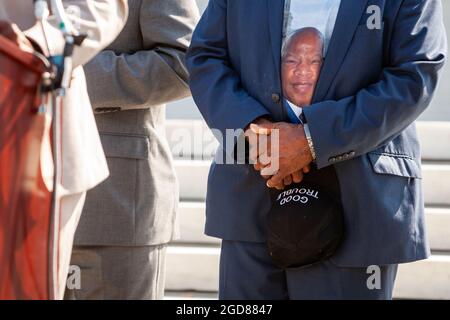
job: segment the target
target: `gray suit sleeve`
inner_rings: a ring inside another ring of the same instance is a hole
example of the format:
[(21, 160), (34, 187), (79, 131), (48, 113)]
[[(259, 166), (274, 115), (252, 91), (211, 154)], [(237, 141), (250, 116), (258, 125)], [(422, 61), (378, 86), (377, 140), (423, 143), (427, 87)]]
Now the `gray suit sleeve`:
[(148, 108), (186, 97), (190, 95), (187, 83), (188, 79), (188, 74), (185, 64), (185, 55), (191, 40), (191, 36), (199, 17), (198, 9), (195, 0), (179, 0), (175, 1), (159, 0), (143, 0), (140, 11), (140, 24), (143, 43), (143, 50), (131, 53), (116, 53), (111, 50), (102, 51), (85, 69), (88, 82), (88, 89), (92, 104), (95, 110), (101, 112), (104, 108), (109, 110), (119, 108), (123, 110)]

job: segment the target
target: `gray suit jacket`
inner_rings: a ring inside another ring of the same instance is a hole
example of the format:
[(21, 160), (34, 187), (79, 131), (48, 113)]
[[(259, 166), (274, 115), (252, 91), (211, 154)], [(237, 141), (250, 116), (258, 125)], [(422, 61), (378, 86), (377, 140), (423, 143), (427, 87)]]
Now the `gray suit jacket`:
[(178, 185), (169, 148), (165, 136), (165, 103), (185, 97), (190, 94), (187, 83), (188, 75), (184, 62), (186, 51), (190, 43), (192, 32), (199, 18), (198, 9), (194, 0), (129, 0), (129, 19), (123, 31), (111, 45), (88, 64), (85, 69), (88, 82), (88, 90), (96, 116), (97, 124), (110, 171), (110, 177), (103, 183), (88, 193), (84, 209), (75, 238), (75, 245), (152, 245), (166, 243), (177, 237), (176, 216), (178, 197)]

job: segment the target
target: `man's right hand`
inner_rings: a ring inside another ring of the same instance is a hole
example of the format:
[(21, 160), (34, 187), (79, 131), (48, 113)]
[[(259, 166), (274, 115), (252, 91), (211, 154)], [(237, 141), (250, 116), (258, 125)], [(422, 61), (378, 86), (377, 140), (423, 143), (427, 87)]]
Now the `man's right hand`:
[(255, 132), (249, 128), (251, 124), (256, 124), (260, 125), (273, 123), (271, 121), (263, 117), (260, 117), (255, 120), (245, 128), (244, 134), (249, 144), (249, 159), (251, 163), (255, 163), (254, 168), (259, 171), (259, 165), (263, 165), (258, 162), (260, 153), (266, 152), (261, 148), (267, 149), (270, 153), (270, 139), (266, 139), (267, 143), (266, 145), (259, 145), (259, 141), (258, 136)]
[(2, 20), (0, 20), (0, 35), (1, 35), (12, 41), (18, 45), (23, 51), (32, 52), (34, 51), (33, 47), (31, 43), (26, 37), (24, 33), (18, 28), (18, 26), (8, 21)]
[[(278, 190), (282, 190), (287, 186), (291, 185), (293, 183), (300, 183), (303, 179), (305, 174), (307, 174), (310, 170), (310, 166), (307, 166), (303, 168), (303, 169), (288, 175), (284, 178), (282, 182), (281, 182), (277, 185), (271, 186), (271, 188), (274, 188)], [(270, 179), (272, 176), (268, 175), (262, 175), (262, 176), (266, 181)]]

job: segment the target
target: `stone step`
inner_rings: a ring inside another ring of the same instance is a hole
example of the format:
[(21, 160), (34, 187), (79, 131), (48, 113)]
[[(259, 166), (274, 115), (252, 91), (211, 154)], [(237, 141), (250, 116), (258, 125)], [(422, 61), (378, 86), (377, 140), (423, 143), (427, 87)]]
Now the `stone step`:
[(220, 248), (207, 247), (170, 245), (167, 251), (166, 268), (166, 283), (165, 288), (169, 291), (190, 291), (213, 292), (218, 292), (219, 259), (220, 253)]
[(426, 205), (441, 206), (450, 206), (450, 163), (437, 164), (431, 163), (426, 163), (422, 165), (423, 175), (423, 185), (424, 197)]
[(181, 238), (174, 243), (196, 244), (215, 245), (219, 245), (220, 241), (219, 239), (207, 236), (204, 234), (205, 218), (205, 202), (181, 202), (179, 205), (179, 218), (181, 234)]
[(206, 198), (207, 181), (209, 169), (211, 164), (211, 162), (207, 160), (175, 160), (174, 162), (175, 168), (179, 182), (180, 186), (180, 198), (183, 202), (184, 200), (191, 201), (204, 201)]
[(435, 160), (439, 161), (446, 160), (450, 160), (450, 147), (449, 143), (450, 139), (450, 122), (424, 121), (418, 121), (417, 124), (417, 129), (421, 145), (422, 157), (423, 160)]
[[(170, 144), (172, 152), (175, 158), (208, 160), (212, 158), (217, 147), (218, 143), (203, 120), (168, 120), (166, 127), (167, 138)], [(450, 139), (450, 122), (420, 121), (417, 124), (418, 135), (421, 142), (423, 160), (450, 160), (450, 148), (448, 142)]]
[[(212, 245), (219, 245), (221, 240), (204, 235), (205, 215), (205, 204), (200, 202), (181, 202), (179, 206), (180, 210), (180, 215), (181, 239), (175, 242), (181, 244)], [(450, 208), (426, 208), (426, 221), (429, 240), (431, 249), (438, 251), (450, 251)]]
[[(215, 293), (218, 289), (219, 261), (220, 248), (215, 248), (188, 246), (173, 246), (168, 247), (167, 262), (166, 291), (170, 292), (172, 291), (179, 292), (202, 292)], [(430, 259), (412, 263), (400, 265), (394, 292), (394, 298), (405, 299), (450, 299), (450, 255), (440, 254), (433, 254)]]
[[(207, 178), (211, 162), (207, 160), (175, 160), (175, 166), (180, 183), (180, 196), (182, 200), (191, 201), (204, 201), (206, 196)], [(423, 186), (426, 205), (441, 206), (450, 206), (450, 163), (438, 164), (425, 162), (422, 167), (423, 171)]]
[(450, 251), (450, 208), (426, 208), (426, 219), (425, 217), (430, 247), (431, 249), (437, 251)]
[(450, 299), (450, 253), (445, 254), (434, 254), (429, 259), (412, 263), (400, 265), (397, 277), (396, 284), (394, 291), (394, 297), (406, 299)]

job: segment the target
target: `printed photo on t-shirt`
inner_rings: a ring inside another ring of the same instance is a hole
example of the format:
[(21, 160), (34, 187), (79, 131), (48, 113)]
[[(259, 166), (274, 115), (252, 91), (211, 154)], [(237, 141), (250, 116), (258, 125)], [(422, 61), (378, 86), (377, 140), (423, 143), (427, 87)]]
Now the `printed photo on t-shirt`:
[(282, 47), (281, 60), (281, 75), (283, 95), (288, 105), (286, 106), (288, 113), (294, 113), (297, 117), (301, 114), (301, 109), (310, 105), (312, 101), (313, 96), (321, 70), (323, 62), (324, 42), (324, 38), (321, 32), (315, 28), (311, 27), (306, 27), (293, 31), (286, 37)]

